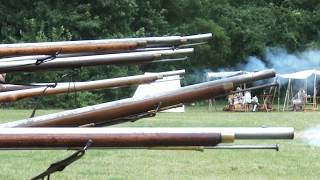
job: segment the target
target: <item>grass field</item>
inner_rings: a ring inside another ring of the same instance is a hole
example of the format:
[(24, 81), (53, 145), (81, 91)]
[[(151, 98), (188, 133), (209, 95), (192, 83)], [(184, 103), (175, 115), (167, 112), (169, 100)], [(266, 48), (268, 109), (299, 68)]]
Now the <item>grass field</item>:
[[(259, 179), (319, 179), (320, 175), (320, 148), (314, 147), (308, 145), (298, 138), (292, 141), (256, 141), (251, 143), (269, 144), (280, 143), (280, 152), (268, 150), (208, 150), (204, 152), (184, 151), (130, 150), (89, 150), (84, 157), (61, 172), (56, 173), (50, 177), (54, 179), (149, 179)], [(307, 128), (320, 124), (319, 112), (312, 112), (306, 113), (300, 112), (244, 113), (208, 112), (205, 108), (188, 108), (186, 113), (162, 113), (153, 118), (141, 120), (134, 123), (128, 123), (117, 126), (152, 127), (253, 127), (264, 125), (271, 126), (290, 126), (296, 128), (296, 132), (300, 133)], [(46, 169), (50, 163), (63, 159), (73, 152), (64, 151), (0, 151), (0, 162), (2, 170), (0, 172), (0, 179), (29, 179)], [(1, 122), (12, 121), (30, 116), (31, 110), (1, 110)], [(47, 114), (55, 111), (40, 111), (36, 114)]]

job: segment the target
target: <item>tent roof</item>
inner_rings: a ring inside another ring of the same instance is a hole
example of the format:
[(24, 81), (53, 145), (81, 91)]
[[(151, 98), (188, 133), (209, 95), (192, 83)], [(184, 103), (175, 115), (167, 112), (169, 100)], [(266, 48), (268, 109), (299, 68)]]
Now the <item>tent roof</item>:
[(320, 71), (318, 70), (303, 70), (305, 71), (294, 72), (296, 73), (281, 74), (277, 74), (277, 77), (288, 79), (306, 79), (311, 76), (315, 74), (318, 75), (320, 75)]

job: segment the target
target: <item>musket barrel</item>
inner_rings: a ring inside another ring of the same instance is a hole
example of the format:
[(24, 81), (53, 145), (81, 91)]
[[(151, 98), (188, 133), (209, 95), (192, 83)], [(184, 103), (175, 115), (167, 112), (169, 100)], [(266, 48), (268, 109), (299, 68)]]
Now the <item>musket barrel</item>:
[[(272, 127), (274, 128), (229, 128), (231, 132), (234, 132), (235, 134), (236, 139), (293, 139), (294, 137), (294, 128), (290, 128), (276, 127), (278, 128)], [(221, 132), (225, 131), (227, 132), (229, 131), (228, 128), (223, 129)]]
[[(247, 75), (242, 75), (237, 77), (233, 77), (215, 81), (202, 83), (185, 87), (172, 91), (165, 92), (149, 96), (138, 98), (130, 98), (107, 103), (95, 105), (62, 112), (32, 118), (3, 124), (0, 124), (0, 127), (56, 127), (79, 126), (94, 123), (99, 123), (108, 121), (112, 121), (115, 119), (146, 112), (156, 109), (170, 106), (182, 103), (187, 103), (210, 98), (229, 92), (240, 83), (253, 81), (268, 77), (272, 77), (276, 74), (271, 70), (265, 70), (265, 74), (261, 72), (251, 75), (249, 79)], [(247, 81), (243, 81), (241, 77), (245, 77)]]
[(186, 71), (182, 70), (178, 70), (176, 71), (172, 71), (155, 73), (149, 74), (132, 76), (101, 80), (92, 81), (84, 82), (67, 82), (54, 84), (52, 83), (38, 83), (30, 84), (30, 86), (4, 84), (0, 85), (0, 102), (11, 102), (30, 97), (39, 96), (44, 96), (48, 95), (82, 91), (102, 89), (123, 87), (142, 84), (150, 83), (163, 78), (163, 77), (183, 74)]
[(14, 72), (21, 71), (30, 71), (50, 69), (60, 69), (73, 68), (85, 66), (104, 65), (116, 64), (133, 63), (149, 63), (157, 61), (165, 58), (179, 56), (184, 56), (193, 53), (193, 48), (185, 48), (187, 49), (169, 50), (144, 52), (121, 53), (117, 54), (98, 55), (90, 56), (58, 58), (38, 64), (37, 63), (37, 59), (24, 60), (18, 61), (5, 61), (0, 63), (0, 73)]
[(162, 79), (163, 75), (159, 75), (141, 75), (117, 78), (109, 79), (84, 82), (82, 82), (57, 83), (55, 87), (36, 87), (32, 88), (13, 91), (1, 92), (0, 95), (0, 102), (11, 102), (19, 100), (26, 98), (38, 96), (43, 96), (73, 92), (93, 90), (110, 88), (123, 87), (142, 84), (149, 83), (153, 82), (157, 80)]
[(220, 127), (222, 128), (209, 128), (213, 131), (217, 132), (226, 133), (230, 132), (235, 134), (235, 138), (238, 139), (246, 140), (259, 139), (293, 139), (294, 137), (294, 128), (288, 127), (263, 127), (259, 128), (255, 127), (230, 127), (226, 128)]
[(204, 34), (188, 36), (181, 37), (181, 36), (155, 37), (131, 38), (115, 39), (93, 40), (71, 41), (51, 42), (29, 43), (5, 44), (0, 44), (0, 56), (10, 56), (33, 55), (42, 55), (47, 54), (49, 55), (57, 53), (55, 52), (64, 53), (72, 53), (95, 52), (103, 52), (125, 50), (132, 50), (137, 49), (143, 47), (154, 47), (169, 46), (180, 45), (190, 43), (207, 41), (212, 38), (212, 33), (207, 33), (209, 34)]
[(234, 76), (227, 78), (220, 79), (215, 81), (218, 82), (222, 82), (226, 79), (233, 79), (233, 81), (237, 81), (238, 84), (241, 84), (246, 83), (251, 81), (255, 81), (267, 79), (273, 77), (275, 77), (275, 73), (274, 69), (266, 69), (268, 70), (264, 70), (256, 72), (245, 74), (237, 76)]
[(204, 132), (200, 129), (185, 129), (181, 128), (176, 132), (176, 128), (170, 129), (149, 130), (145, 131), (143, 128), (139, 129), (134, 129), (134, 133), (128, 128), (121, 129), (121, 128), (116, 129), (106, 128), (2, 128), (0, 131), (0, 148), (24, 148), (73, 148), (85, 146), (88, 141), (91, 140), (93, 145), (89, 146), (94, 148), (113, 147), (153, 147), (164, 146), (168, 147), (175, 146), (173, 147), (186, 146), (214, 146), (222, 142), (223, 142), (223, 134), (214, 132), (206, 131)]

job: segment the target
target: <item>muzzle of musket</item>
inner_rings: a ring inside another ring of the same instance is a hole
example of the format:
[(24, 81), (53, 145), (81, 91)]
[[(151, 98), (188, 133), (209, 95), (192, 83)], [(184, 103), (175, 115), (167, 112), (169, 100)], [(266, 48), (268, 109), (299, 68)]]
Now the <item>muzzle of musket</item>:
[(241, 75), (236, 77), (226, 78), (222, 80), (212, 81), (184, 87), (179, 89), (139, 98), (130, 98), (107, 103), (95, 105), (62, 112), (27, 119), (3, 124), (0, 124), (0, 127), (63, 127), (80, 126), (88, 124), (105, 122), (120, 118), (147, 112), (149, 111), (182, 103), (188, 103), (213, 97), (229, 92), (240, 83), (255, 81), (260, 79), (274, 77), (275, 73), (273, 70), (267, 70), (249, 75)]
[[(231, 127), (227, 132), (223, 127), (221, 131), (218, 131), (219, 128), (0, 128), (0, 149), (56, 149), (72, 149), (84, 146), (89, 140), (92, 141), (90, 148), (105, 149), (139, 149), (162, 150), (189, 150), (212, 149), (278, 149), (278, 145), (230, 145), (225, 144), (232, 143), (237, 140), (237, 132), (240, 138), (238, 127), (233, 133)], [(277, 139), (289, 138), (287, 136), (283, 136), (283, 133), (278, 135)], [(262, 138), (257, 135), (257, 139)], [(288, 129), (292, 130), (294, 128), (286, 128)], [(272, 134), (273, 139), (276, 137)], [(250, 130), (250, 128), (246, 128), (246, 130)]]
[(131, 63), (135, 64), (150, 63), (160, 60), (164, 59), (180, 57), (184, 57), (188, 55), (193, 53), (193, 48), (187, 48), (183, 49), (168, 50), (158, 51), (136, 52), (112, 54), (96, 55), (88, 56), (70, 57), (50, 59), (42, 61), (39, 61), (39, 59), (31, 59), (15, 61), (7, 61), (3, 60), (0, 64), (0, 73), (12, 72), (23, 71), (32, 71), (50, 69), (57, 69), (76, 68), (86, 66), (104, 65), (119, 64)]
[(294, 137), (294, 128), (282, 127), (263, 127), (259, 128), (253, 127), (236, 127), (232, 128), (211, 128), (217, 132), (231, 132), (235, 134), (235, 139), (243, 140), (264, 139), (268, 140), (269, 139), (293, 139)]

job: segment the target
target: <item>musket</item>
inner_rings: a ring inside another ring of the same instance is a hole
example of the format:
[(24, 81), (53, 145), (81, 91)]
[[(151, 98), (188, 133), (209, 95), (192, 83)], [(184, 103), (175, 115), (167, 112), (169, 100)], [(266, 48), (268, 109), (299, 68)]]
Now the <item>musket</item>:
[(4, 61), (0, 63), (0, 73), (14, 72), (23, 71), (31, 71), (51, 69), (56, 69), (77, 68), (85, 66), (105, 65), (130, 63), (137, 64), (150, 63), (160, 61), (160, 60), (180, 57), (184, 58), (187, 55), (193, 53), (193, 48), (186, 48), (184, 49), (179, 49), (158, 51), (142, 52), (135, 52), (114, 54), (98, 55), (89, 56), (71, 57), (50, 59), (32, 59), (17, 61)]
[(155, 37), (134, 38), (114, 39), (94, 40), (72, 41), (51, 42), (33, 43), (4, 44), (0, 44), (0, 57), (9, 56), (38, 55), (52, 55), (58, 53), (72, 53), (95, 52), (106, 52), (111, 51), (132, 50), (144, 47), (152, 47), (171, 46), (175, 46), (196, 43), (207, 41), (212, 38), (212, 33), (203, 34), (180, 37), (182, 36)]
[[(173, 71), (156, 73), (152, 74), (131, 76), (109, 79), (92, 81), (82, 82), (78, 82), (58, 83), (54, 84), (50, 83), (47, 87), (46, 84), (37, 84), (38, 87), (30, 86), (34, 88), (3, 92), (0, 92), (0, 102), (11, 102), (27, 98), (38, 96), (45, 96), (49, 95), (66, 93), (82, 91), (94, 90), (112, 88), (116, 88), (129, 86), (149, 83), (153, 82), (167, 76), (183, 74), (184, 70), (179, 71)], [(7, 86), (2, 86), (0, 89), (5, 88)]]
[[(0, 82), (0, 92), (15, 91), (26, 89), (37, 88), (41, 87), (45, 88), (49, 86), (50, 87), (54, 87), (58, 84), (63, 84), (61, 83), (32, 83), (14, 84), (1, 84)], [(170, 76), (181, 75), (185, 73), (185, 70), (177, 70), (175, 71), (162, 72), (158, 73), (158, 72), (156, 73), (164, 77)], [(169, 81), (167, 80), (157, 80), (156, 82)], [(66, 83), (64, 84), (70, 84), (70, 82)], [(179, 78), (175, 79), (173, 80), (178, 80)], [(154, 72), (153, 75), (155, 74)], [(72, 83), (74, 83), (73, 81)], [(171, 82), (171, 79), (170, 80)]]
[(0, 149), (72, 149), (82, 147), (84, 147), (89, 140), (92, 141), (90, 148), (130, 148), (147, 148), (154, 149), (158, 148), (191, 147), (201, 146), (208, 147), (215, 146), (221, 143), (232, 143), (238, 139), (252, 140), (257, 139), (261, 140), (262, 139), (293, 139), (294, 135), (294, 129), (292, 128), (280, 127), (282, 128), (197, 128), (0, 128)]
[[(31, 179), (34, 180), (43, 179), (58, 171), (63, 171), (69, 165), (81, 158), (88, 149), (105, 149), (109, 150), (118, 149), (116, 150), (128, 149), (137, 150), (137, 149), (160, 150), (190, 150), (203, 152), (206, 149), (270, 149), (279, 150), (279, 145), (232, 145), (232, 143), (240, 137), (248, 138), (248, 134), (242, 135), (243, 132), (250, 131), (250, 127), (239, 131), (240, 128), (160, 128), (0, 128), (0, 150), (35, 150), (52, 149), (56, 150), (60, 149), (77, 150), (76, 152), (64, 159), (51, 164), (47, 169)], [(270, 136), (273, 139), (293, 139), (294, 133), (294, 128), (263, 128), (263, 133), (254, 128), (253, 130), (255, 134), (252, 133), (249, 139), (269, 139)]]
[(265, 70), (259, 72), (237, 76), (209, 82), (202, 83), (194, 85), (186, 86), (176, 90), (161, 93), (150, 96), (135, 98), (131, 98), (85, 107), (61, 112), (27, 119), (8, 123), (0, 124), (0, 127), (59, 127), (78, 126), (95, 123), (110, 122), (114, 121), (115, 119), (124, 118), (132, 115), (144, 113), (154, 110), (156, 113), (158, 109), (183, 103), (193, 102), (210, 98), (229, 92), (235, 87), (240, 84), (263, 79), (270, 78), (275, 76), (274, 70)]
[(128, 149), (137, 150), (137, 149), (160, 150), (190, 150), (203, 152), (206, 149), (270, 149), (279, 150), (279, 145), (235, 145), (231, 144), (240, 137), (243, 139), (275, 139), (293, 139), (294, 135), (294, 128), (263, 128), (262, 133), (256, 128), (252, 129), (253, 132), (249, 137), (247, 131), (251, 131), (250, 128), (223, 128), (0, 128), (0, 150), (57, 150), (61, 149), (76, 150), (73, 154), (64, 159), (51, 164), (47, 169), (31, 179), (43, 179), (58, 171), (62, 171), (68, 166), (82, 157), (88, 149), (104, 149), (109, 150), (118, 149), (116, 150)]

